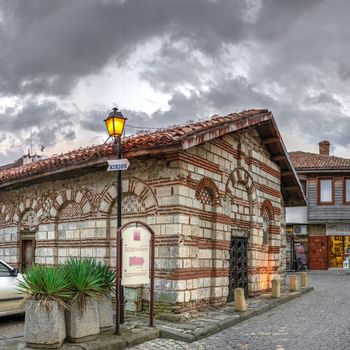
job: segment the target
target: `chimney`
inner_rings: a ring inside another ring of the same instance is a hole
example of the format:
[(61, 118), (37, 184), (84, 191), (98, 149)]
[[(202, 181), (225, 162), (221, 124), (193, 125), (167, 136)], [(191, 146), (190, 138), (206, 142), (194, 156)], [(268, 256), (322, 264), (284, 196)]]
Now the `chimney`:
[(329, 156), (330, 154), (330, 142), (325, 140), (319, 143), (319, 154), (322, 155)]

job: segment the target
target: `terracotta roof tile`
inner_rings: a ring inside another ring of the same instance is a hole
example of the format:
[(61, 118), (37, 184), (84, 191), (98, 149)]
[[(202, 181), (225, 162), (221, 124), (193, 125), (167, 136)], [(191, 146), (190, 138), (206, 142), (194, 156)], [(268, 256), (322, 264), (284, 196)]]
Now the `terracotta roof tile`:
[[(267, 109), (253, 109), (237, 113), (233, 113), (226, 116), (214, 116), (209, 119), (181, 126), (176, 126), (165, 129), (160, 129), (154, 132), (140, 134), (124, 138), (122, 142), (124, 152), (130, 152), (140, 150), (145, 150), (156, 147), (160, 147), (179, 143), (183, 139), (187, 137), (217, 126), (224, 125), (235, 121), (249, 119), (249, 117), (270, 113)], [(95, 159), (113, 156), (114, 152), (114, 146), (112, 142), (106, 144), (98, 145), (77, 149), (64, 154), (58, 155), (32, 163), (0, 171), (0, 184), (42, 173), (58, 170), (76, 164), (81, 164)]]
[(350, 159), (341, 158), (341, 157), (321, 155), (320, 154), (298, 151), (294, 152), (290, 152), (289, 155), (293, 165), (297, 170), (306, 169), (350, 169)]

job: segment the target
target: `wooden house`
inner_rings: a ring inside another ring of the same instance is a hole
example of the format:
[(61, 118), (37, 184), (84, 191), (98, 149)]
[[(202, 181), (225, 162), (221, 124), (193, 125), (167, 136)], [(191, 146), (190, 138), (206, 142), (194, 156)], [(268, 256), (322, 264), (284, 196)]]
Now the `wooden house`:
[[(307, 207), (301, 208), (293, 208), (288, 211), (287, 222), (294, 242), (302, 244), (307, 255), (308, 267), (314, 269), (341, 268), (347, 264), (350, 256), (350, 160), (330, 155), (330, 142), (322, 140), (319, 144), (319, 154), (298, 151), (289, 153), (293, 165), (297, 173), (307, 199)], [(299, 218), (295, 214), (298, 210)]]

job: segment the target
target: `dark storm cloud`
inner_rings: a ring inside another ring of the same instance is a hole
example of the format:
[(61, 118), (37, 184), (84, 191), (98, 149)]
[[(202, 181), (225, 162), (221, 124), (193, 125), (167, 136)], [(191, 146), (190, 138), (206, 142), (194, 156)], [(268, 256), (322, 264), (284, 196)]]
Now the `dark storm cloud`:
[(186, 46), (167, 40), (153, 58), (146, 62), (145, 68), (140, 75), (141, 78), (149, 82), (151, 86), (165, 92), (170, 92), (179, 87), (189, 84), (193, 86), (199, 85), (201, 80), (200, 76), (206, 73), (206, 67), (203, 61), (201, 62), (200, 58), (190, 53)]
[(26, 103), (24, 108), (17, 109), (13, 108), (9, 108), (0, 114), (1, 129), (8, 131), (14, 130), (19, 131), (24, 131), (36, 126), (46, 127), (64, 125), (71, 126), (70, 116), (67, 113), (60, 109), (57, 103), (52, 101), (38, 102), (31, 101)]
[(341, 107), (342, 105), (340, 101), (336, 98), (335, 98), (333, 94), (331, 94), (324, 92), (322, 92), (315, 96), (307, 96), (305, 100), (305, 102), (310, 104), (310, 103), (314, 105), (327, 105), (335, 107)]
[[(108, 116), (108, 115), (111, 111), (112, 110), (104, 109), (93, 109), (88, 112), (83, 114), (82, 113), (80, 114), (84, 116), (83, 117), (80, 121), (80, 125), (85, 129), (93, 132), (97, 132), (101, 133), (105, 131), (105, 126), (103, 122), (101, 122), (101, 116)], [(125, 111), (122, 112), (125, 114)]]
[[(212, 84), (202, 91), (191, 91), (187, 94), (178, 91), (173, 94), (172, 98), (168, 101), (169, 109), (165, 111), (161, 110), (156, 111), (150, 115), (146, 113), (139, 111), (124, 109), (123, 114), (129, 119), (126, 125), (128, 134), (133, 133), (137, 130), (134, 126), (138, 126), (139, 130), (151, 128), (166, 127), (183, 123), (200, 118), (206, 118), (216, 113), (223, 114), (228, 114), (232, 112), (237, 112), (243, 109), (258, 108), (265, 108), (266, 105), (275, 106), (276, 102), (270, 97), (254, 90), (255, 87), (248, 82), (244, 77), (238, 77), (234, 78), (229, 78)], [(101, 123), (101, 110), (95, 110), (87, 114), (81, 122), (81, 125), (88, 130), (104, 132), (104, 125)], [(105, 110), (102, 115), (108, 115), (109, 111)]]
[(258, 38), (268, 41), (273, 41), (277, 40), (283, 36), (287, 36), (290, 31), (300, 17), (306, 14), (309, 14), (312, 9), (324, 0), (295, 0), (291, 1), (287, 0), (263, 0), (261, 10), (255, 23), (252, 28)]
[[(345, 0), (334, 1), (330, 0), (156, 0), (64, 0), (60, 1), (42, 0), (0, 0), (0, 96), (16, 97), (21, 103), (22, 108), (8, 109), (0, 115), (1, 131), (8, 132), (15, 130), (20, 120), (22, 133), (33, 127), (35, 142), (55, 145), (59, 139), (71, 140), (76, 137), (75, 125), (97, 134), (105, 133), (100, 115), (107, 115), (109, 110), (98, 106), (88, 111), (70, 111), (51, 99), (68, 101), (75, 86), (81, 81), (92, 75), (98, 75), (105, 67), (119, 67), (123, 69), (136, 69), (129, 63), (132, 55), (146, 44), (153, 45), (153, 52), (143, 56), (141, 52), (136, 63), (139, 77), (156, 91), (169, 95), (168, 110), (159, 109), (150, 115), (136, 109), (123, 109), (130, 125), (146, 129), (177, 124), (216, 113), (225, 114), (247, 108), (268, 108), (272, 110), (282, 131), (299, 133), (302, 139), (314, 143), (327, 138), (338, 145), (349, 146), (350, 119), (346, 109), (349, 92), (350, 64), (348, 58), (350, 51), (348, 17), (350, 3)], [(137, 130), (129, 126), (128, 133)], [(143, 100), (147, 96), (134, 96)]]
[(68, 94), (79, 78), (98, 73), (107, 64), (116, 59), (115, 64), (121, 64), (138, 45), (153, 38), (169, 37), (173, 40), (186, 40), (188, 49), (195, 48), (207, 53), (213, 53), (220, 49), (224, 42), (234, 42), (242, 37), (245, 27), (243, 18), (245, 5), (243, 1), (159, 0), (143, 0), (115, 1), (75, 0), (59, 2), (46, 0), (15, 0), (8, 2), (4, 1), (0, 2), (4, 15), (2, 29), (0, 59), (0, 94), (15, 93), (37, 93)]
[(47, 101), (40, 103), (32, 101), (24, 105), (24, 108), (17, 109), (11, 108), (0, 114), (1, 134), (14, 132), (14, 140), (19, 137), (23, 139), (23, 145), (29, 145), (31, 140), (38, 150), (39, 145), (51, 146), (55, 145), (57, 138), (61, 136), (67, 140), (71, 140), (75, 138), (75, 134), (73, 129), (74, 125), (73, 119), (71, 115), (61, 109), (55, 102)]
[[(284, 113), (284, 118), (280, 118), (280, 125), (282, 120), (288, 120), (289, 128), (297, 130), (301, 138), (307, 139), (312, 144), (317, 145), (319, 141), (325, 139), (331, 141), (332, 145), (339, 145), (345, 147), (350, 147), (350, 139), (345, 135), (349, 135), (350, 131), (350, 118), (339, 110), (337, 111), (325, 112), (319, 109), (300, 110), (291, 106), (289, 110), (284, 105), (283, 112), (279, 108), (276, 113), (282, 115)], [(296, 150), (294, 146), (292, 150)]]
[(288, 1), (267, 0), (262, 3), (261, 10), (258, 14), (257, 19), (252, 28), (250, 39), (260, 51), (258, 55), (263, 57), (262, 64), (257, 64), (252, 67), (249, 76), (249, 81), (265, 87), (265, 92), (274, 97), (276, 104), (271, 107), (276, 117), (281, 130), (286, 133), (294, 130), (303, 140), (315, 144), (322, 139), (328, 139), (333, 143), (345, 147), (349, 147), (350, 116), (347, 111), (346, 105), (350, 90), (347, 83), (350, 75), (350, 64), (347, 58), (350, 52), (350, 46), (348, 40), (350, 29), (347, 24), (350, 7), (350, 2), (343, 0), (335, 2), (330, 0)]

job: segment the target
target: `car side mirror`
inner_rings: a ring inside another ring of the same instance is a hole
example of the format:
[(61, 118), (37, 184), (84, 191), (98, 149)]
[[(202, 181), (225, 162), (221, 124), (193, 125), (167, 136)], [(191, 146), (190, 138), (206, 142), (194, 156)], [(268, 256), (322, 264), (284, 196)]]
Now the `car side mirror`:
[(18, 275), (18, 270), (19, 269), (15, 268), (14, 269), (10, 271), (10, 276), (15, 277)]

